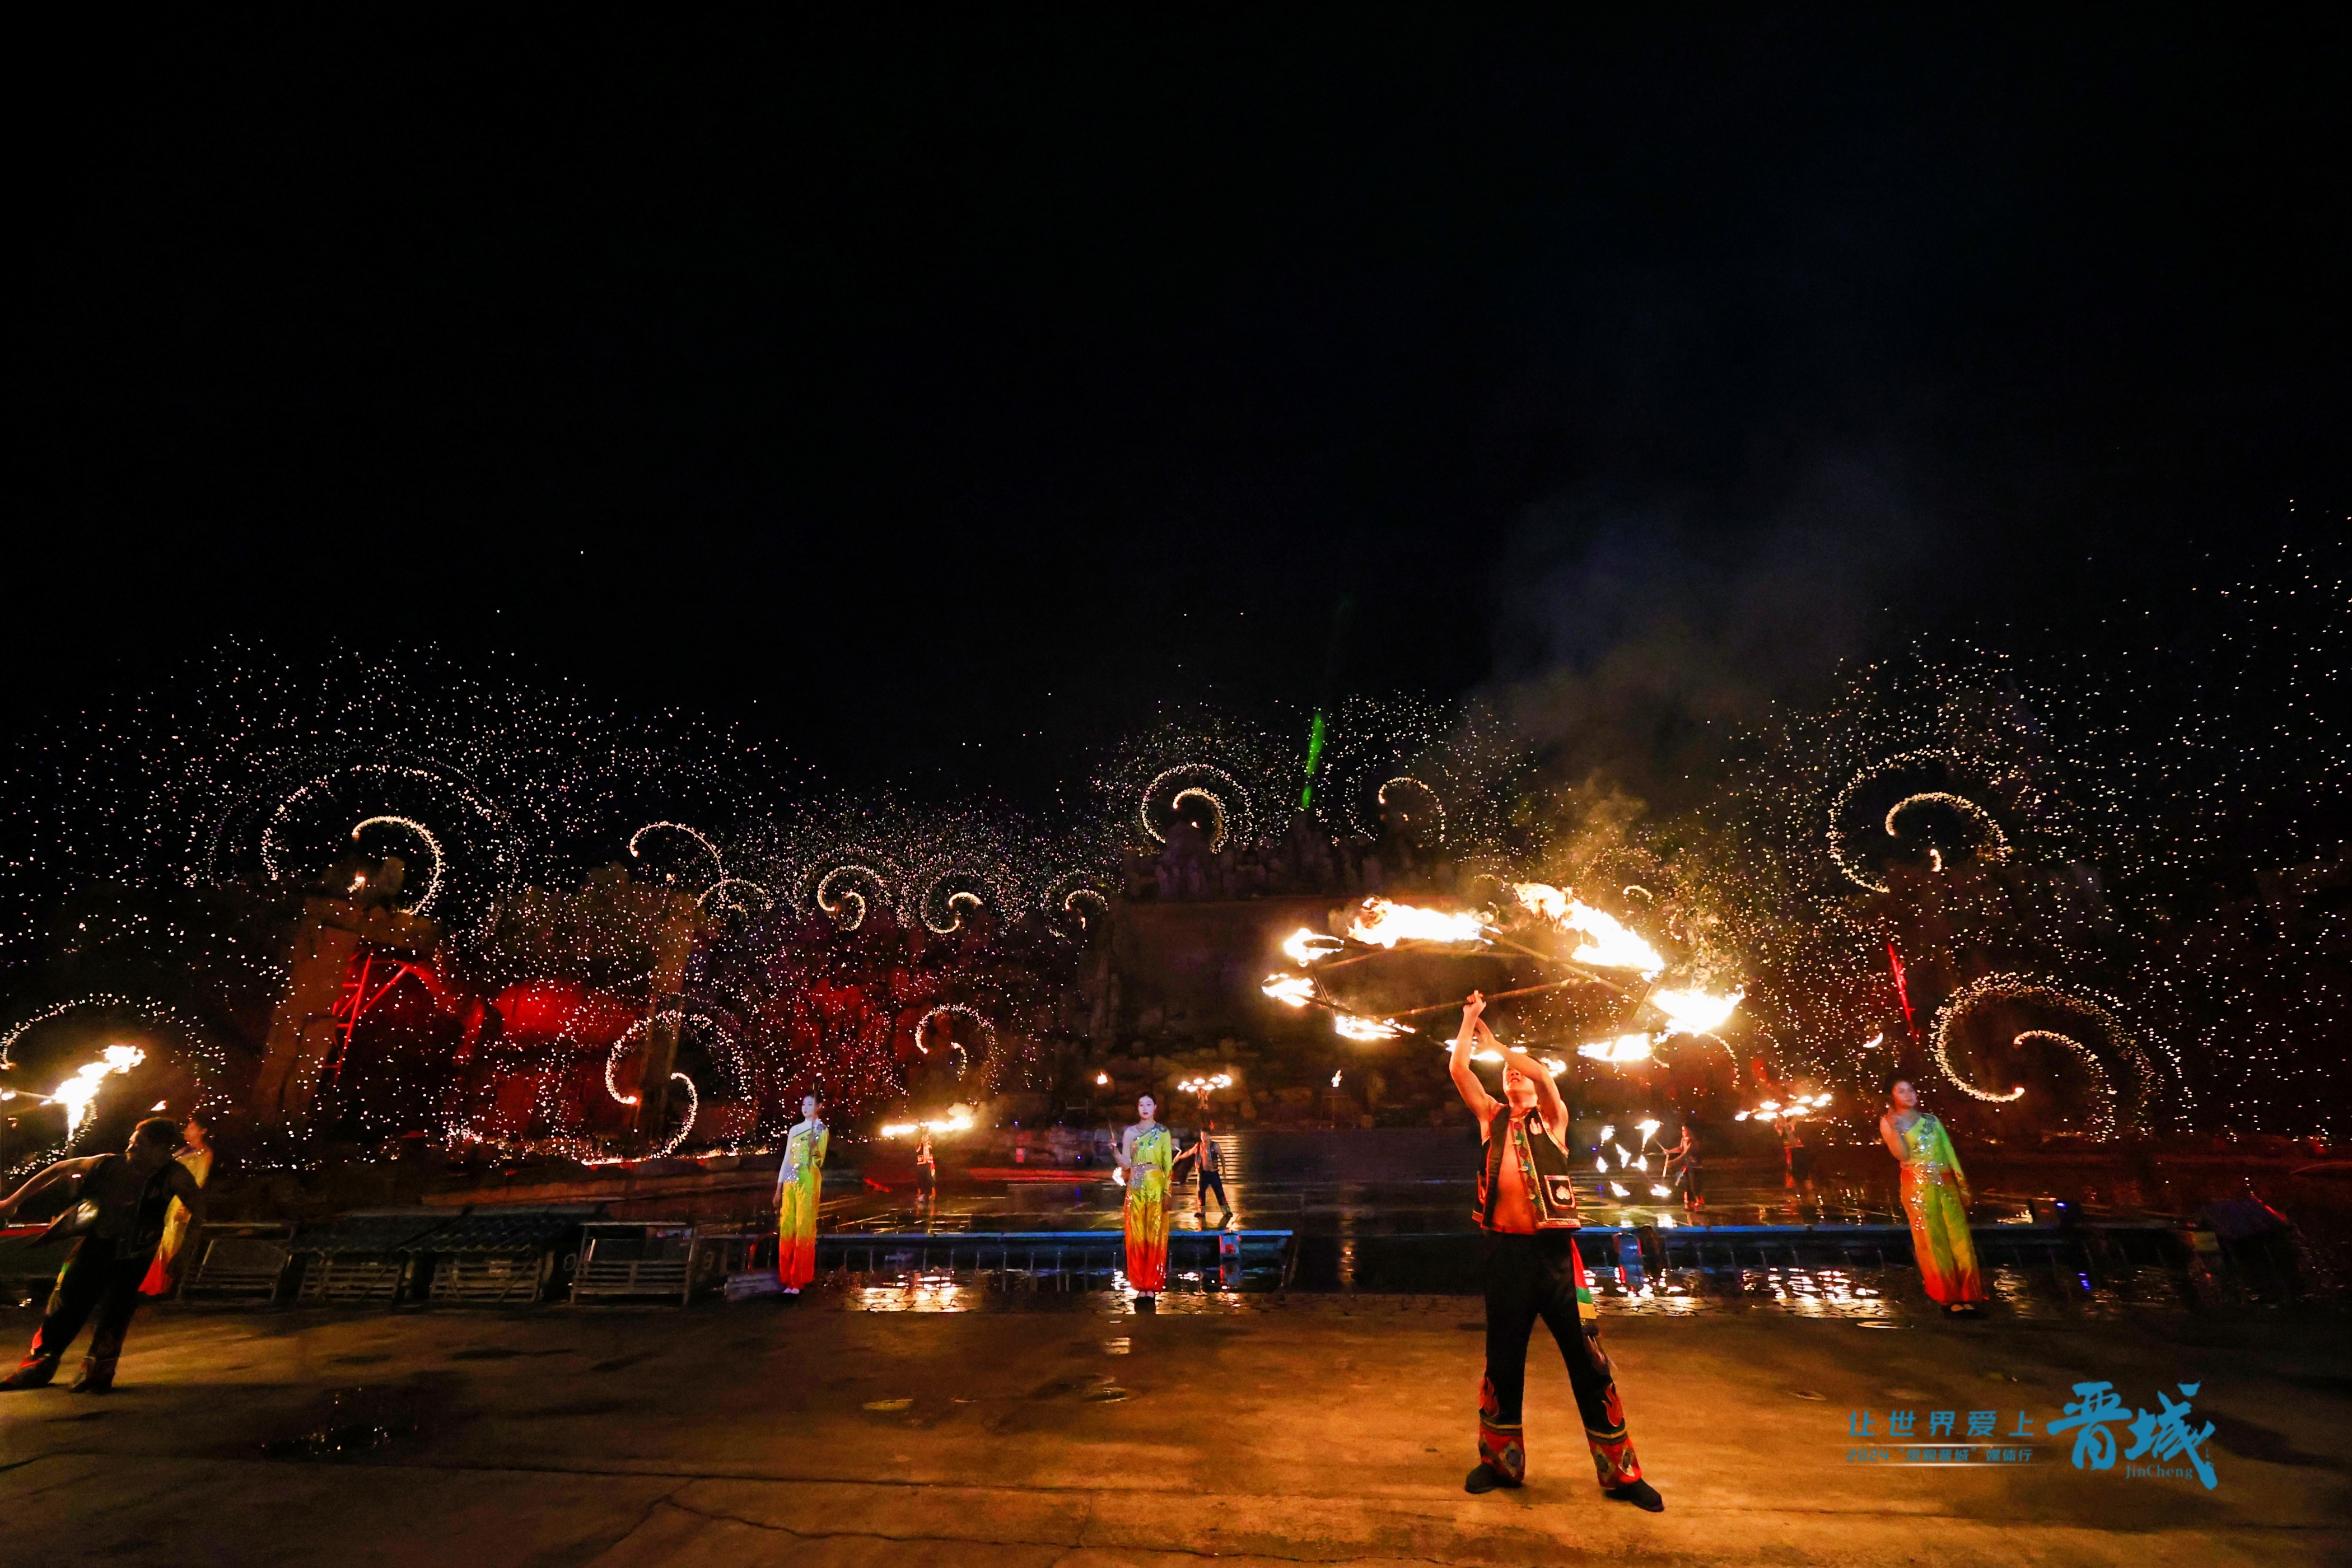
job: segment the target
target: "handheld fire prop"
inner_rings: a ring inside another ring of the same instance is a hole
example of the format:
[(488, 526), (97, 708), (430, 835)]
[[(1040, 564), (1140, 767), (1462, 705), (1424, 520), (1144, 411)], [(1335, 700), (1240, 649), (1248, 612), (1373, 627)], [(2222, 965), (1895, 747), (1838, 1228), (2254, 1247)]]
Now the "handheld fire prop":
[(879, 1135), (886, 1138), (900, 1138), (922, 1131), (929, 1131), (935, 1135), (950, 1134), (971, 1130), (976, 1123), (971, 1109), (964, 1105), (957, 1105), (945, 1117), (885, 1125), (879, 1129)]
[[(1615, 1065), (1647, 1061), (1657, 1045), (1677, 1037), (1713, 1037), (1745, 999), (1742, 990), (1721, 995), (1696, 989), (1664, 989), (1654, 984), (1669, 966), (1656, 949), (1617, 918), (1576, 900), (1563, 889), (1537, 882), (1510, 885), (1510, 899), (1523, 918), (1517, 931), (1528, 921), (1574, 937), (1577, 944), (1564, 955), (1514, 940), (1488, 911), (1426, 909), (1376, 897), (1364, 900), (1350, 921), (1345, 940), (1301, 927), (1282, 942), (1281, 951), (1304, 973), (1276, 972), (1262, 982), (1262, 994), (1292, 1008), (1320, 1007), (1333, 1014), (1334, 1032), (1349, 1040), (1373, 1044), (1420, 1031), (1403, 1020), (1448, 1011), (1460, 1004), (1450, 1000), (1374, 1016), (1358, 1011), (1333, 998), (1321, 983), (1327, 973), (1403, 951), (1508, 953), (1573, 971), (1560, 978), (1488, 993), (1489, 1002), (1587, 985), (1629, 996), (1664, 1019), (1664, 1026), (1577, 1047), (1578, 1056)], [(1633, 993), (1593, 970), (1629, 972), (1651, 985)]]
[(115, 1045), (105, 1047), (100, 1060), (81, 1066), (73, 1076), (61, 1082), (50, 1095), (21, 1095), (13, 1090), (0, 1090), (0, 1100), (27, 1099), (37, 1104), (58, 1105), (64, 1112), (68, 1138), (77, 1134), (89, 1119), (96, 1097), (106, 1077), (127, 1073), (145, 1060), (145, 1052), (135, 1047)]

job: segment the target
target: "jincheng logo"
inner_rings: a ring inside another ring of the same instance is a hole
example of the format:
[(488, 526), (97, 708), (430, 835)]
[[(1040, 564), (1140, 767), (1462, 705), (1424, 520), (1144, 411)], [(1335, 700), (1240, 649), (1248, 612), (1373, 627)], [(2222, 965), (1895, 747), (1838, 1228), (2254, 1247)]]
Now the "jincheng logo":
[[(2191, 1403), (2202, 1384), (2178, 1383), (2179, 1401), (2162, 1390), (2157, 1391), (2158, 1411), (2126, 1407), (2109, 1382), (2084, 1382), (2072, 1385), (2076, 1399), (2064, 1405), (2060, 1417), (2047, 1421), (2040, 1436), (2046, 1442), (2074, 1433), (2071, 1462), (2076, 1469), (2114, 1470), (2120, 1459), (2126, 1479), (2168, 1480), (2195, 1479), (2210, 1491), (2218, 1479), (2204, 1448), (2216, 1428), (2210, 1421), (2197, 1427)], [(1850, 1410), (1848, 1436), (1866, 1445), (1847, 1447), (1847, 1462), (1921, 1467), (2010, 1467), (2037, 1463), (2035, 1420), (2021, 1409), (2008, 1422), (2000, 1411), (1929, 1410), (1900, 1409), (1883, 1412), (1867, 1408)], [(2130, 1437), (2125, 1447), (2117, 1429)]]

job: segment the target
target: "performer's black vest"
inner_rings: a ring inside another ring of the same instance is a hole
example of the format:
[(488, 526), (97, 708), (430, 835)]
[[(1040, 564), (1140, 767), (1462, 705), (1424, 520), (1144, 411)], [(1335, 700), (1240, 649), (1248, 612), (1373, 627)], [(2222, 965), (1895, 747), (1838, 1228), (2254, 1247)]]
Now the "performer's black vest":
[(1496, 1114), (1486, 1141), (1478, 1182), (1475, 1215), (1482, 1228), (1494, 1229), (1494, 1213), (1507, 1143), (1518, 1164), (1522, 1184), (1528, 1193), (1538, 1230), (1579, 1228), (1582, 1221), (1566, 1153), (1544, 1132), (1540, 1111), (1530, 1110), (1524, 1117), (1513, 1119), (1507, 1105)]

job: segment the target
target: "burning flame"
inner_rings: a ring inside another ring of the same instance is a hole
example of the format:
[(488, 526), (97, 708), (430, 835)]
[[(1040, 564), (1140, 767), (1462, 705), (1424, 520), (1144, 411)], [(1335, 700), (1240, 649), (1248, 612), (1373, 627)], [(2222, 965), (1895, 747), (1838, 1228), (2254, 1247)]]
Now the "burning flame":
[(117, 1045), (105, 1047), (100, 1060), (81, 1066), (74, 1076), (59, 1085), (50, 1099), (64, 1109), (68, 1136), (78, 1132), (88, 1119), (103, 1079), (113, 1074), (128, 1072), (145, 1059), (145, 1051), (134, 1047)]
[(1205, 1095), (1214, 1090), (1230, 1088), (1234, 1081), (1229, 1073), (1220, 1073), (1211, 1077), (1202, 1077), (1184, 1080), (1176, 1085), (1179, 1090)]
[(1671, 1189), (1664, 1185), (1653, 1184), (1650, 1190), (1653, 1196), (1663, 1198), (1671, 1196)]
[(1391, 949), (1401, 941), (1413, 940), (1444, 942), (1483, 942), (1486, 926), (1476, 912), (1454, 913), (1395, 903), (1383, 899), (1367, 899), (1356, 916), (1349, 934), (1356, 941)]
[(886, 1138), (898, 1138), (922, 1130), (937, 1133), (950, 1133), (970, 1130), (975, 1123), (971, 1110), (968, 1106), (959, 1105), (943, 1119), (885, 1125), (879, 1129), (879, 1135)]
[(1751, 1110), (1743, 1110), (1735, 1114), (1734, 1121), (1747, 1121), (1752, 1116), (1758, 1119), (1795, 1121), (1828, 1110), (1832, 1097), (1826, 1090), (1816, 1094), (1795, 1096), (1784, 1106), (1779, 1100), (1765, 1100)]
[(1635, 1124), (1636, 1130), (1642, 1132), (1644, 1145), (1654, 1137), (1661, 1124), (1656, 1120), (1645, 1120)]
[(1706, 1035), (1722, 1026), (1744, 998), (1744, 991), (1736, 991), (1726, 996), (1717, 996), (1700, 991), (1653, 991), (1647, 1000), (1671, 1021), (1670, 1034)]
[(1339, 950), (1344, 944), (1338, 939), (1302, 926), (1281, 944), (1281, 950), (1295, 963), (1302, 966), (1309, 966), (1317, 960)]
[(1343, 1037), (1358, 1041), (1371, 1042), (1395, 1038), (1406, 1030), (1402, 1026), (1389, 1021), (1344, 1014), (1336, 1014), (1333, 1020), (1336, 1032)]
[(1632, 1034), (1620, 1037), (1613, 1040), (1583, 1044), (1578, 1047), (1578, 1055), (1588, 1058), (1616, 1064), (1638, 1062), (1651, 1059), (1653, 1040), (1647, 1034)]
[(1601, 967), (1636, 970), (1645, 978), (1654, 978), (1666, 968), (1664, 960), (1652, 946), (1613, 917), (1576, 900), (1561, 889), (1542, 883), (1515, 884), (1513, 893), (1525, 909), (1559, 928), (1579, 933), (1585, 941), (1570, 955), (1576, 962)]
[(1294, 1007), (1306, 1007), (1313, 1000), (1314, 984), (1307, 977), (1277, 973), (1267, 977), (1261, 986), (1262, 993), (1268, 997)]

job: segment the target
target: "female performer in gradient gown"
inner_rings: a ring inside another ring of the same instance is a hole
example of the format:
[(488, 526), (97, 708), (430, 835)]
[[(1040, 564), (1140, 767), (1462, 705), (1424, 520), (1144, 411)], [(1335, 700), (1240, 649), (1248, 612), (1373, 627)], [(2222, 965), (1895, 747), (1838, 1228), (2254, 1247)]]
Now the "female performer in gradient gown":
[(1123, 1131), (1117, 1158), (1125, 1181), (1124, 1226), (1128, 1280), (1146, 1308), (1156, 1308), (1156, 1296), (1165, 1286), (1171, 1220), (1167, 1201), (1174, 1161), (1173, 1138), (1167, 1129), (1156, 1123), (1156, 1101), (1148, 1094), (1139, 1098), (1139, 1123)]
[[(193, 1218), (187, 1206), (174, 1198), (167, 1213), (164, 1230), (148, 1275), (139, 1289), (143, 1295), (159, 1298), (167, 1295), (174, 1287), (184, 1260), (182, 1257)], [(200, 1189), (205, 1184), (215, 1161), (215, 1150), (209, 1142), (209, 1117), (200, 1111), (191, 1111), (183, 1131), (184, 1146), (173, 1158), (188, 1169)]]
[(1889, 1086), (1890, 1107), (1879, 1124), (1882, 1137), (1901, 1165), (1901, 1196), (1913, 1233), (1916, 1258), (1927, 1294), (1954, 1315), (1974, 1315), (1985, 1296), (1965, 1212), (1971, 1198), (1953, 1146), (1937, 1117), (1919, 1111), (1917, 1092), (1910, 1082), (1899, 1079)]
[(803, 1099), (803, 1121), (791, 1129), (778, 1182), (779, 1279), (785, 1292), (795, 1295), (814, 1278), (818, 1215), (822, 1182), (822, 1169), (829, 1141), (829, 1131), (817, 1115), (818, 1100), (814, 1094)]

